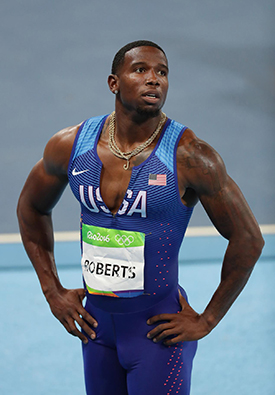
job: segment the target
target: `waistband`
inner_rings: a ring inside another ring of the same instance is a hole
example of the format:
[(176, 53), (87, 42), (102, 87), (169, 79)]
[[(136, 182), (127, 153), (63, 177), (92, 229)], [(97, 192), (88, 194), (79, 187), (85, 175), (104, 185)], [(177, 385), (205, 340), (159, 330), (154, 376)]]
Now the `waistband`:
[(187, 301), (187, 295), (183, 288), (179, 285), (176, 286), (166, 294), (161, 294), (161, 296), (149, 295), (144, 294), (133, 298), (116, 298), (105, 296), (89, 294), (90, 293), (86, 292), (87, 302), (91, 304), (95, 307), (110, 313), (125, 314), (143, 311), (148, 309), (156, 305), (172, 295), (175, 294), (178, 299), (178, 291), (180, 291)]

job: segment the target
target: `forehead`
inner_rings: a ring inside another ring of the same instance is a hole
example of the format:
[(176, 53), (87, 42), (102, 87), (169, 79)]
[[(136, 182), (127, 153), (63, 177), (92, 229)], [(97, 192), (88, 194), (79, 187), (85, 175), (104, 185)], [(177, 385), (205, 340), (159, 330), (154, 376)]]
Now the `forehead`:
[(127, 67), (130, 66), (135, 63), (149, 63), (162, 64), (168, 68), (168, 64), (167, 59), (165, 55), (162, 51), (157, 48), (149, 46), (143, 46), (139, 47), (133, 48), (132, 49), (125, 53), (125, 56), (123, 66)]

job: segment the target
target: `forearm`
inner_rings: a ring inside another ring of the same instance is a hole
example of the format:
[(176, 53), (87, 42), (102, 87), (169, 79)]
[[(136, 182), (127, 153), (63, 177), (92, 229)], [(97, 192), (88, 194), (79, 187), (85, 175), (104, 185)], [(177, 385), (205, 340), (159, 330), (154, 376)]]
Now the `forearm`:
[(62, 287), (58, 277), (57, 271), (54, 258), (54, 245), (53, 230), (51, 214), (43, 214), (30, 205), (25, 202), (22, 197), (19, 201), (17, 213), (22, 240), (26, 251), (33, 265), (39, 279), (43, 293), (46, 297), (52, 292)]
[(217, 325), (227, 312), (245, 286), (260, 255), (263, 245), (263, 240), (260, 235), (257, 239), (248, 238), (244, 241), (230, 241), (223, 262), (220, 285), (218, 287), (202, 315), (204, 317), (208, 324), (210, 331)]

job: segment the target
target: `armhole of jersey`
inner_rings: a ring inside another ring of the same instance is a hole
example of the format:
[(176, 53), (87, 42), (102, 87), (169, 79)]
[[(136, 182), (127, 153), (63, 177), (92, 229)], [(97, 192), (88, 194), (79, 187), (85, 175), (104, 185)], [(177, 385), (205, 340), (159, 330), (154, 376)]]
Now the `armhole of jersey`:
[(173, 168), (174, 173), (175, 185), (177, 192), (178, 199), (183, 208), (190, 210), (193, 210), (193, 207), (189, 207), (187, 206), (182, 202), (179, 190), (178, 182), (177, 163), (177, 150), (179, 142), (183, 134), (188, 128), (187, 126), (183, 126), (183, 127), (179, 134), (174, 147), (174, 157), (173, 155), (174, 161)]
[(78, 131), (75, 137), (75, 138), (71, 152), (70, 157), (70, 158), (67, 170), (67, 174), (68, 174), (72, 164), (74, 156), (77, 143), (82, 130), (87, 120), (85, 120), (80, 126)]

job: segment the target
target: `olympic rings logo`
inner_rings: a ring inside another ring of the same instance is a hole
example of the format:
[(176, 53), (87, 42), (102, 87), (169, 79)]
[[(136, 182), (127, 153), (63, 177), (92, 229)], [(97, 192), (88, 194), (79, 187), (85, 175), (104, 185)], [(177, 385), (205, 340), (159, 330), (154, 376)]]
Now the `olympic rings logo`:
[(121, 235), (117, 234), (115, 237), (116, 242), (120, 245), (122, 246), (123, 245), (127, 247), (132, 243), (134, 242), (134, 237), (131, 235), (127, 236), (125, 235)]

